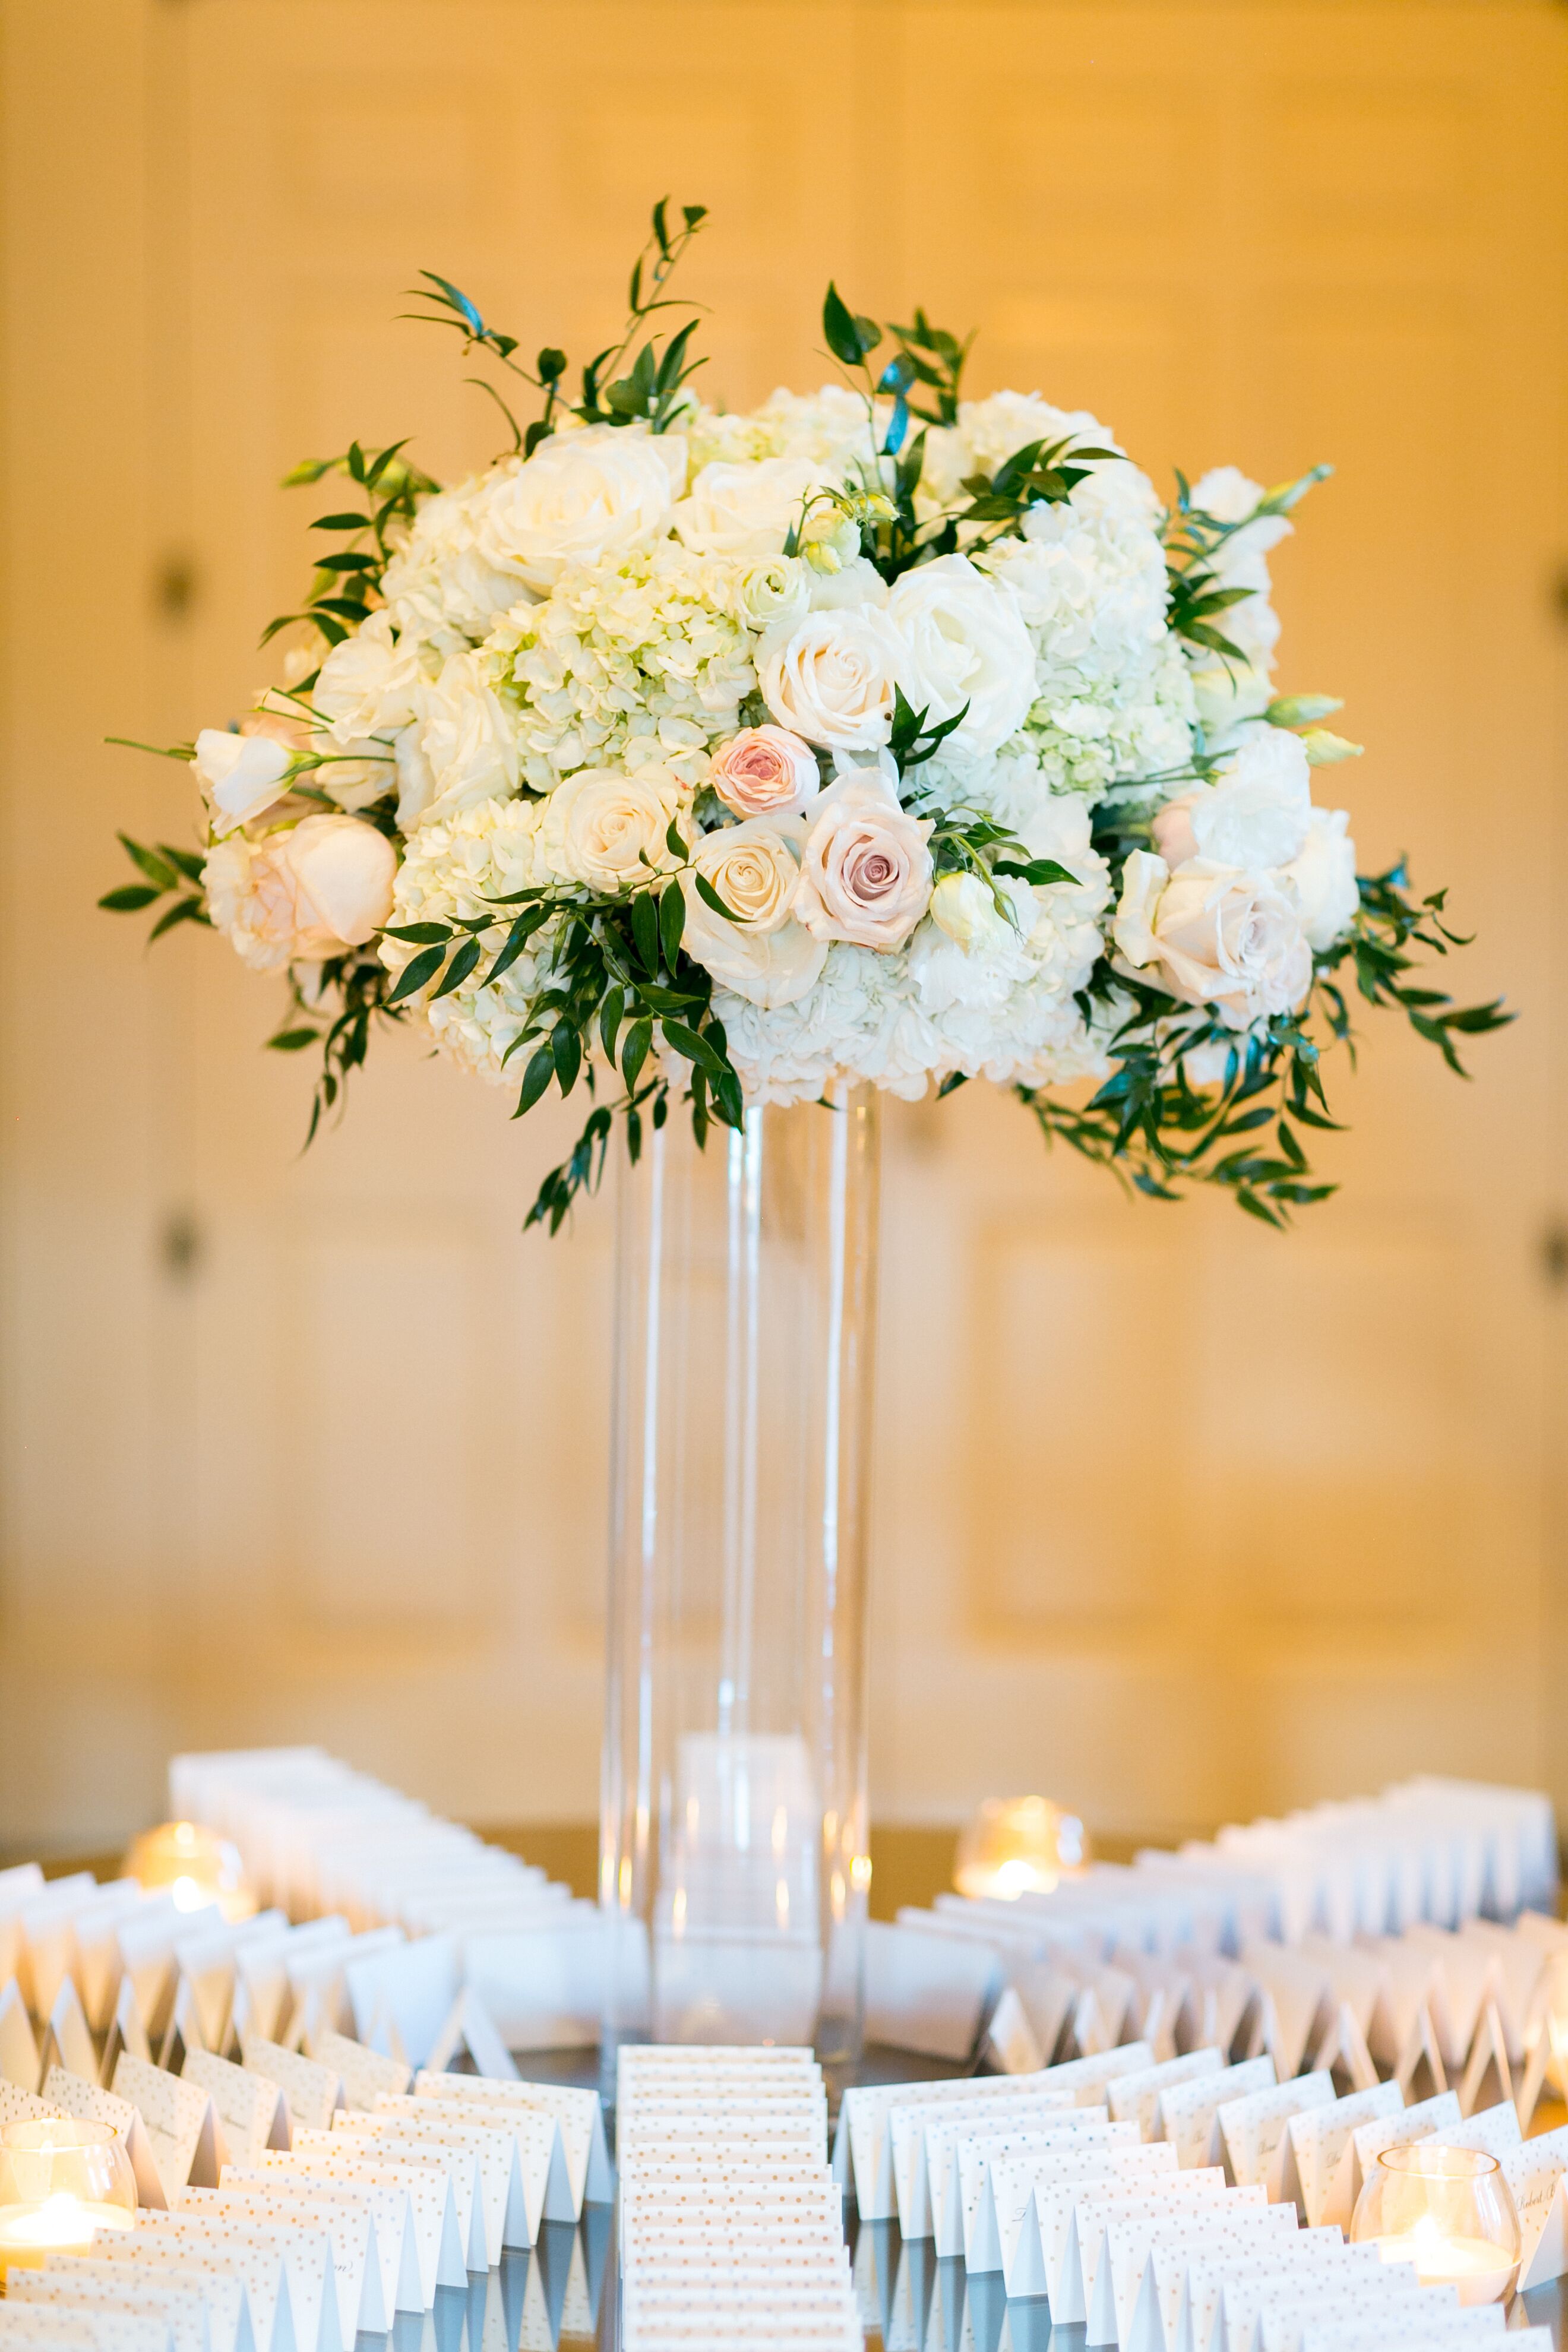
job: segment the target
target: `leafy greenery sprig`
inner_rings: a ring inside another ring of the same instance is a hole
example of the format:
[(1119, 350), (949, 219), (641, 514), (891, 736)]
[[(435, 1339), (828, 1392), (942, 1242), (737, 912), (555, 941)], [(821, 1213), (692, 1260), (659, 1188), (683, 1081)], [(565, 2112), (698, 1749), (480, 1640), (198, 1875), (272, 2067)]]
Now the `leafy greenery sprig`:
[(1224, 522), (1195, 505), (1187, 478), (1176, 470), (1177, 499), (1167, 519), (1165, 536), (1169, 595), (1168, 622), (1175, 635), (1246, 667), (1247, 656), (1216, 625), (1224, 613), (1253, 593), (1251, 587), (1226, 585), (1214, 568), (1214, 558), (1227, 541), (1259, 520), (1287, 516), (1313, 486), (1331, 476), (1332, 467), (1319, 464), (1299, 478), (1268, 491), (1246, 518)]
[[(1412, 943), (1441, 956), (1464, 940), (1443, 923), (1443, 891), (1415, 904), (1406, 896), (1404, 865), (1358, 880), (1360, 908), (1348, 938), (1316, 958), (1312, 998), (1300, 1013), (1274, 1016), (1261, 1032), (1237, 1035), (1215, 1014), (1194, 1009), (1100, 961), (1080, 1003), (1087, 1018), (1100, 1017), (1116, 1068), (1086, 1105), (1075, 1106), (1042, 1088), (1017, 1087), (1048, 1141), (1059, 1139), (1152, 1199), (1177, 1200), (1184, 1186), (1207, 1184), (1227, 1191), (1245, 1213), (1280, 1229), (1292, 1210), (1326, 1199), (1337, 1187), (1314, 1180), (1300, 1129), (1335, 1131), (1320, 1071), (1321, 1049), (1307, 1025), (1315, 1000), (1333, 1037), (1355, 1055), (1348, 1003), (1335, 975), (1348, 961), (1364, 1001), (1403, 1010), (1416, 1034), (1436, 1045), (1457, 1075), (1467, 1076), (1453, 1040), (1500, 1029), (1516, 1017), (1498, 1001), (1459, 1008), (1442, 992), (1409, 986)], [(1218, 1087), (1189, 1078), (1187, 1060), (1200, 1050), (1226, 1056)]]
[(173, 902), (161, 913), (149, 934), (149, 943), (187, 920), (211, 928), (202, 890), (203, 854), (163, 844), (142, 845), (122, 831), (116, 835), (133, 865), (145, 878), (142, 883), (121, 886), (101, 896), (97, 902), (101, 909), (121, 913), (140, 912), (173, 894)]
[(426, 269), (418, 273), (426, 284), (409, 290), (409, 297), (429, 307), (405, 317), (458, 329), (466, 351), (482, 351), (513, 375), (544, 394), (543, 412), (524, 429), (499, 388), (486, 377), (465, 378), (486, 392), (500, 409), (512, 433), (512, 450), (528, 457), (553, 432), (556, 409), (566, 405), (585, 423), (621, 425), (646, 421), (655, 434), (668, 430), (682, 405), (682, 386), (704, 362), (686, 357), (697, 321), (694, 318), (671, 340), (661, 359), (656, 355), (659, 337), (652, 334), (637, 348), (625, 374), (616, 374), (651, 317), (666, 309), (701, 307), (675, 299), (668, 291), (674, 272), (709, 215), (705, 205), (682, 205), (679, 227), (671, 227), (668, 197), (653, 206), (649, 236), (633, 264), (629, 280), (627, 317), (620, 338), (586, 362), (582, 371), (582, 396), (576, 404), (566, 403), (562, 388), (569, 363), (565, 352), (550, 345), (540, 350), (533, 370), (517, 359), (520, 339), (489, 327), (470, 298), (450, 280)]
[(433, 479), (401, 457), (407, 438), (368, 454), (356, 440), (342, 456), (304, 461), (284, 477), (283, 488), (312, 485), (333, 474), (344, 476), (364, 494), (366, 510), (338, 510), (315, 519), (310, 528), (339, 537), (343, 543), (317, 560), (311, 589), (301, 610), (274, 617), (261, 635), (261, 646), (295, 623), (310, 623), (331, 646), (342, 642), (368, 618), (394, 550), (391, 534), (412, 521), (420, 500), (439, 488)]
[[(352, 1071), (365, 1065), (372, 1024), (398, 1024), (407, 1010), (393, 1005), (390, 975), (374, 954), (357, 950), (310, 968), (312, 976), (311, 993), (307, 995), (294, 971), (289, 976), (292, 1006), (296, 1015), (266, 1041), (267, 1049), (289, 1055), (321, 1045), (323, 1064), (313, 1091), (311, 1113), (302, 1150), (310, 1149), (324, 1115), (336, 1107), (341, 1116)], [(315, 1016), (331, 1007), (335, 997), (335, 1006), (323, 1026)]]

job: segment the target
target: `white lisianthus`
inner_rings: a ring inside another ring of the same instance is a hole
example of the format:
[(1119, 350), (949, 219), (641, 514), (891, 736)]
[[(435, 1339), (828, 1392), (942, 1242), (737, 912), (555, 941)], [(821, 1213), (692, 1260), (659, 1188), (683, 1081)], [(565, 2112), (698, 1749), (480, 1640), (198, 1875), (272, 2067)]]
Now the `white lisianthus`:
[(1168, 802), (1154, 816), (1152, 827), (1156, 848), (1173, 869), (1195, 856), (1238, 868), (1260, 870), (1285, 866), (1300, 855), (1306, 842), (1310, 814), (1310, 769), (1306, 753), (1297, 736), (1265, 724), (1252, 723), (1210, 784), (1194, 788)]
[(391, 918), (397, 859), (391, 843), (375, 827), (347, 814), (321, 814), (254, 842), (238, 834), (212, 845), (202, 878), (212, 919), (228, 937), (244, 961), (254, 970), (275, 972), (293, 962), (319, 962), (368, 941)]
[(543, 593), (551, 590), (568, 563), (591, 562), (648, 542), (668, 530), (674, 505), (685, 485), (686, 444), (679, 435), (656, 435), (637, 427), (595, 426), (552, 436), (527, 460), (495, 482), (477, 530), (477, 547), (486, 562)]
[(1264, 1018), (1299, 1007), (1311, 984), (1311, 957), (1295, 890), (1274, 875), (1244, 872), (1196, 858), (1172, 873), (1162, 856), (1136, 850), (1128, 856), (1114, 928), (1115, 942), (1127, 966), (1183, 1003), (1214, 1006), (1226, 1024), (1239, 1031)]
[(210, 811), (214, 832), (221, 835), (251, 822), (279, 800), (287, 791), (291, 762), (289, 749), (267, 734), (244, 736), (228, 730), (205, 729), (196, 735), (191, 768)]
[(819, 482), (818, 469), (809, 459), (778, 457), (750, 464), (710, 463), (696, 475), (689, 495), (675, 506), (670, 520), (678, 537), (696, 553), (726, 557), (752, 563), (781, 554), (790, 530), (799, 516), (804, 500)]
[(322, 661), (311, 698), (313, 709), (335, 747), (341, 747), (407, 725), (415, 717), (415, 697), (422, 674), (414, 645), (395, 639), (388, 614), (380, 611), (328, 652)]
[[(704, 836), (694, 851), (691, 869), (680, 878), (687, 901), (683, 939), (687, 951), (711, 972), (716, 982), (752, 1003), (768, 1009), (797, 1002), (815, 985), (827, 956), (827, 945), (793, 919), (792, 905), (806, 830), (803, 820), (789, 816), (749, 819)], [(705, 901), (695, 884), (700, 873), (738, 919), (727, 921)]]
[(606, 893), (620, 893), (649, 881), (651, 869), (667, 870), (677, 862), (666, 839), (670, 823), (682, 814), (685, 797), (679, 780), (668, 767), (647, 766), (634, 774), (609, 769), (582, 771), (556, 788), (544, 804), (539, 836), (542, 854), (556, 876)]
[(1300, 852), (1283, 870), (1297, 894), (1306, 937), (1313, 950), (1322, 951), (1333, 946), (1350, 929), (1360, 908), (1354, 842), (1348, 834), (1348, 812), (1311, 810), (1306, 841)]
[(800, 558), (773, 554), (750, 564), (737, 583), (736, 600), (738, 611), (748, 626), (759, 632), (791, 633), (805, 617), (811, 607), (811, 583)]
[(869, 607), (815, 613), (780, 642), (763, 646), (758, 667), (763, 695), (774, 719), (786, 729), (832, 751), (873, 751), (889, 741), (900, 642), (881, 611)]
[(919, 566), (900, 577), (888, 598), (887, 619), (900, 637), (897, 679), (913, 710), (926, 710), (932, 724), (965, 713), (949, 740), (954, 751), (981, 756), (994, 751), (1020, 727), (1036, 698), (1035, 657), (1029, 636), (1010, 593), (961, 555), (951, 554)]
[(934, 824), (914, 818), (902, 809), (879, 770), (852, 771), (819, 795), (811, 811), (803, 863), (793, 905), (798, 919), (818, 938), (890, 950), (902, 945), (928, 907), (931, 890), (932, 863), (928, 843)]
[(935, 883), (929, 907), (930, 919), (951, 940), (968, 953), (998, 937), (1010, 928), (997, 909), (992, 891), (977, 874), (964, 872), (945, 874)]

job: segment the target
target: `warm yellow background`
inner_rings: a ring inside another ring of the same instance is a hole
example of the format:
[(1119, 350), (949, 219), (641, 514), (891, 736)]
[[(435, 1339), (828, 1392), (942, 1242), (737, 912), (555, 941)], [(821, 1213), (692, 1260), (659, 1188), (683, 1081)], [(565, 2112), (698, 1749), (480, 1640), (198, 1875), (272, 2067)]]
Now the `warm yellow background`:
[(982, 1091), (889, 1115), (874, 1617), (873, 1802), (881, 1819), (953, 1819), (986, 1790), (1043, 1786), (1107, 1830), (1171, 1832), (1436, 1767), (1567, 1784), (1561, 1627), (1561, 1076), (1563, 170), (1568, 11), (1556, 5), (963, 5), (963, 1), (12, 0), (5, 11), (5, 1554), (0, 1569), (0, 1844), (111, 1838), (154, 1811), (171, 1747), (316, 1737), (446, 1808), (490, 1821), (586, 1817), (595, 1803), (609, 1221), (602, 1203), (554, 1248), (516, 1229), (568, 1118), (507, 1124), (507, 1103), (396, 1044), (381, 1049), (343, 1127), (300, 1160), (306, 1074), (258, 1051), (279, 1002), (211, 939), (184, 932), (153, 955), (91, 901), (124, 876), (112, 827), (190, 837), (185, 776), (99, 746), (110, 731), (172, 740), (236, 713), (268, 673), (256, 632), (297, 591), (309, 501), (273, 487), (296, 457), (409, 432), (439, 475), (484, 459), (494, 428), (449, 340), (393, 320), (416, 267), (451, 274), (531, 343), (605, 341), (648, 202), (666, 189), (714, 208), (690, 283), (713, 307), (707, 385), (737, 402), (820, 379), (818, 304), (830, 272), (860, 308), (979, 325), (975, 388), (1011, 384), (1097, 410), (1160, 479), (1234, 458), (1266, 481), (1334, 460), (1277, 565), (1287, 687), (1339, 689), (1369, 757), (1342, 779), (1366, 864), (1405, 850), (1480, 936), (1458, 983), (1525, 1007), (1464, 1088), (1384, 1021), (1336, 1092), (1355, 1132), (1324, 1154), (1346, 1191), (1284, 1243), (1217, 1204), (1128, 1206), (1103, 1178), (1046, 1159), (1023, 1113)]

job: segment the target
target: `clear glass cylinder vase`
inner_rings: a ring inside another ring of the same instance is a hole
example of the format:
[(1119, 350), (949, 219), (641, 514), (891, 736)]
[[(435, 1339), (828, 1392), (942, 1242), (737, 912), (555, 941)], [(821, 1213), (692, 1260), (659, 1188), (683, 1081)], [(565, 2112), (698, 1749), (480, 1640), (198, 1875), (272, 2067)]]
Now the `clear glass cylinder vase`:
[(600, 1887), (606, 1933), (605, 2088), (611, 2097), (620, 2042), (815, 2043), (825, 2066), (840, 2074), (860, 2054), (868, 1864), (866, 1793), (866, 1559), (879, 1175), (876, 1092), (861, 1087), (818, 1103), (751, 1108), (742, 1133), (712, 1127), (700, 1150), (686, 1119), (675, 1117), (619, 1178), (606, 1712), (602, 1785)]

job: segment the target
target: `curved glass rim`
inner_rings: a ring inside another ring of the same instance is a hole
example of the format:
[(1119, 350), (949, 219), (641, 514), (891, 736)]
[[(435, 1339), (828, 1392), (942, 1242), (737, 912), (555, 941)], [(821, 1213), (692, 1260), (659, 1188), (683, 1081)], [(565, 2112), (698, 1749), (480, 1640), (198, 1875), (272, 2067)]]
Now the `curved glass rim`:
[(1380, 2152), (1377, 2161), (1394, 2173), (1438, 2180), (1477, 2180), (1501, 2170), (1498, 2158), (1483, 2151), (1429, 2141), (1409, 2142)]
[(121, 2136), (108, 2124), (61, 2116), (17, 2120), (4, 2126), (0, 2145), (34, 2153), (66, 2155), (112, 2145)]

